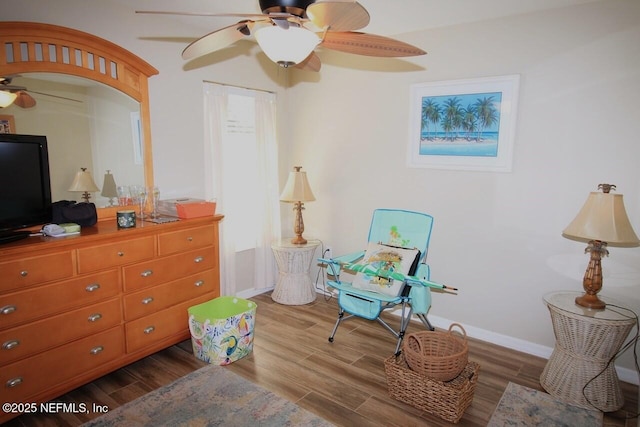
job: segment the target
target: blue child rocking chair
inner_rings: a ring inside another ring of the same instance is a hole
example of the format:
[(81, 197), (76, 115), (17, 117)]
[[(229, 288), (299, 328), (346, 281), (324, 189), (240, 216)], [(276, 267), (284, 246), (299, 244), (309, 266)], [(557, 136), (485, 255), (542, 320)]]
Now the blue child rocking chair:
[[(325, 264), (333, 278), (327, 285), (336, 289), (339, 308), (338, 318), (328, 340), (332, 342), (341, 323), (353, 317), (358, 317), (378, 322), (397, 338), (395, 353), (398, 355), (406, 330), (414, 313), (428, 330), (434, 330), (426, 316), (431, 304), (430, 287), (447, 288), (430, 281), (430, 268), (426, 261), (433, 222), (433, 216), (427, 214), (405, 210), (385, 209), (376, 209), (373, 213), (368, 239), (367, 250), (330, 259), (319, 259), (320, 263)], [(380, 317), (382, 312), (400, 306), (400, 325), (396, 330)], [(340, 273), (344, 270), (350, 270), (357, 273), (352, 283), (340, 280)], [(400, 265), (397, 261), (403, 257), (411, 260)], [(408, 269), (404, 271), (398, 271), (398, 267)]]

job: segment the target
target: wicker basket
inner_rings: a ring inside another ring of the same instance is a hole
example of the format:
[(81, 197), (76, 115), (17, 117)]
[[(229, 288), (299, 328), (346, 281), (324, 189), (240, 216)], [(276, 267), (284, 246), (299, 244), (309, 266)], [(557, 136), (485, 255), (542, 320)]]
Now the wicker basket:
[(384, 361), (389, 394), (395, 399), (408, 404), (414, 407), (453, 423), (457, 423), (462, 417), (466, 409), (472, 402), (475, 389), (478, 380), (479, 366), (476, 362), (469, 362), (459, 376), (448, 382), (437, 381), (420, 375), (410, 369), (406, 363), (404, 355), (400, 353), (398, 357), (392, 356)]
[[(454, 323), (449, 326), (449, 332), (420, 332), (408, 334), (403, 343), (402, 351), (409, 367), (419, 374), (440, 381), (448, 381), (458, 376), (468, 363), (468, 349), (466, 332), (460, 324)], [(452, 329), (456, 326), (462, 330), (462, 336), (456, 335)]]

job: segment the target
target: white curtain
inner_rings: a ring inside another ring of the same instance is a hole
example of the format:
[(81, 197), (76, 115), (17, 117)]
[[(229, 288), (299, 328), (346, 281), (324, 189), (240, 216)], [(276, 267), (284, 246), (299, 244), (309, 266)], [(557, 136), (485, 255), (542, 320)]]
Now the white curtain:
[[(275, 284), (277, 269), (270, 246), (272, 242), (281, 236), (278, 184), (275, 95), (270, 93), (205, 82), (204, 87), (205, 137), (205, 173), (207, 198), (217, 200), (217, 211), (225, 214), (229, 202), (225, 199), (225, 195), (234, 192), (232, 175), (234, 170), (242, 166), (225, 161), (223, 138), (226, 132), (228, 95), (234, 93), (253, 97), (255, 101), (255, 126), (257, 157), (257, 177), (254, 186), (258, 189), (252, 216), (258, 225), (258, 231), (255, 237), (254, 272), (254, 289), (262, 289), (271, 287)], [(221, 295), (235, 295), (237, 291), (236, 282), (236, 249), (234, 238), (242, 230), (243, 224), (241, 220), (233, 215), (226, 215), (220, 226), (220, 259)]]
[(257, 215), (261, 226), (257, 237), (255, 250), (254, 283), (256, 289), (262, 289), (274, 286), (276, 281), (277, 269), (271, 248), (271, 243), (281, 237), (280, 207), (278, 179), (278, 151), (276, 135), (276, 104), (275, 95), (271, 93), (254, 91), (256, 103), (256, 134), (258, 154), (257, 170), (258, 176), (256, 184), (261, 186), (259, 193), (262, 197), (258, 202)]

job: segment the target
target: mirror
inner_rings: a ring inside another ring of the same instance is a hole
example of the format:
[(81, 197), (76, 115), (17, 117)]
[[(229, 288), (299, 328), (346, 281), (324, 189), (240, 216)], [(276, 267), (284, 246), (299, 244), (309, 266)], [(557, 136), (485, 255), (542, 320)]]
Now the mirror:
[[(59, 139), (89, 139), (89, 146), (78, 146), (61, 155), (54, 154), (62, 166), (71, 157), (78, 156), (82, 162), (91, 162), (94, 169), (100, 169), (101, 174), (91, 171), (98, 187), (102, 187), (103, 171), (117, 169), (109, 163), (130, 162), (118, 154), (127, 145), (134, 155), (125, 157), (133, 163), (141, 163), (144, 185), (153, 187), (153, 169), (148, 92), (148, 78), (158, 73), (156, 69), (137, 56), (119, 46), (91, 34), (61, 26), (27, 22), (0, 22), (0, 66), (3, 76), (21, 76), (32, 79), (25, 86), (32, 91), (42, 73), (46, 73), (60, 85), (75, 86), (84, 80), (86, 89), (80, 89), (84, 101), (91, 105), (92, 115), (76, 111), (76, 115), (91, 115), (92, 124), (79, 125), (83, 128), (70, 134), (70, 130), (63, 125), (61, 119), (56, 127), (64, 135)], [(17, 131), (21, 133), (29, 133), (27, 122), (37, 119), (15, 119)], [(139, 176), (133, 173), (120, 179), (122, 185), (138, 184)], [(103, 208), (98, 211), (99, 219), (115, 216), (115, 208)], [(133, 109), (118, 108), (119, 113), (111, 108), (127, 97)], [(51, 166), (52, 174), (65, 176), (62, 181), (67, 180), (68, 169), (53, 172), (55, 166)], [(125, 137), (127, 125), (133, 136)], [(73, 85), (64, 79), (76, 77)], [(58, 200), (60, 190), (56, 189), (54, 200)], [(86, 84), (87, 81), (98, 82), (102, 85)], [(85, 166), (74, 163), (72, 169)], [(55, 184), (63, 189), (68, 184)], [(139, 109), (135, 113), (135, 103)], [(100, 116), (100, 124), (95, 118)], [(52, 130), (47, 128), (45, 135)], [(9, 114), (6, 107), (3, 112)]]
[[(36, 100), (36, 105), (30, 108), (22, 108), (14, 104), (3, 109), (3, 113), (14, 116), (15, 133), (38, 135), (46, 135), (48, 140), (52, 195), (52, 200), (81, 200), (81, 194), (68, 191), (75, 175), (82, 167), (87, 168), (98, 187), (102, 191), (105, 172), (111, 173), (117, 185), (132, 185), (144, 183), (144, 159), (140, 129), (140, 112), (139, 103), (124, 93), (98, 82), (81, 77), (51, 73), (25, 73), (12, 77), (11, 85), (26, 88), (29, 95)], [(91, 201), (99, 207), (104, 207), (117, 200), (101, 196), (101, 191), (91, 193)]]

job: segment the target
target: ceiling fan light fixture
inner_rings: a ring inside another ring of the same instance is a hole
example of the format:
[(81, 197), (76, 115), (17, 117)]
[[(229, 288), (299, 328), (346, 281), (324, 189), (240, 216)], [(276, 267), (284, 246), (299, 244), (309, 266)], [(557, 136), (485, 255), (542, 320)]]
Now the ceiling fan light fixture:
[(8, 91), (0, 90), (0, 107), (3, 108), (10, 106), (15, 100), (17, 98), (17, 94)]
[(283, 67), (287, 67), (295, 65), (305, 60), (320, 42), (319, 38), (315, 33), (304, 28), (292, 26), (286, 29), (274, 25), (259, 29), (255, 35), (257, 41), (260, 46), (269, 59)]

